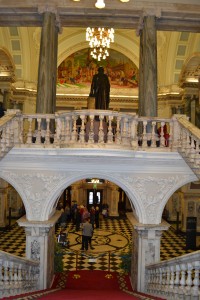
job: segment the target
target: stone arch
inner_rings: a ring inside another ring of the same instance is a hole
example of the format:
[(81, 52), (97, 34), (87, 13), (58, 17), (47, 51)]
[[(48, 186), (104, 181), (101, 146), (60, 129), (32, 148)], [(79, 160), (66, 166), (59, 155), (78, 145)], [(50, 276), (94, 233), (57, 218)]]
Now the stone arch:
[(4, 173), (0, 173), (0, 178), (4, 180), (10, 184), (14, 189), (15, 187), (15, 189), (19, 195), (20, 196), (25, 208), (26, 213), (30, 215), (31, 214), (30, 207), (28, 203), (28, 201), (25, 193), (24, 192), (24, 191), (20, 185), (13, 179), (11, 177), (7, 176), (8, 175)]
[(186, 184), (190, 183), (197, 180), (196, 176), (195, 175), (193, 176), (187, 176), (183, 177), (183, 180), (178, 183), (178, 184), (168, 191), (168, 193), (166, 193), (165, 197), (164, 197), (160, 206), (160, 215), (159, 213), (158, 218), (162, 219), (162, 213), (163, 215), (164, 208), (171, 196), (180, 188)]
[(196, 79), (196, 84), (198, 85), (199, 74), (200, 70), (200, 53), (194, 53), (193, 55), (188, 58), (182, 68), (182, 70), (180, 74), (179, 81), (181, 86), (186, 82), (188, 81), (189, 83), (188, 79), (191, 78)]
[(1, 73), (0, 77), (0, 81), (8, 81), (12, 82), (14, 81), (15, 73), (15, 66), (12, 58), (9, 52), (5, 48), (1, 47), (0, 50), (0, 69)]
[[(83, 30), (82, 32), (78, 31), (77, 33), (72, 35), (67, 38), (63, 39), (63, 41), (59, 43), (58, 54), (58, 61), (57, 66), (59, 66), (62, 61), (75, 52), (81, 50), (85, 48), (88, 48), (88, 42), (85, 41), (85, 33)], [(116, 33), (115, 36), (115, 42), (113, 45), (112, 43), (110, 48), (115, 50), (123, 54), (127, 57), (139, 68), (139, 47), (134, 41), (129, 39), (122, 35)]]
[(57, 187), (56, 191), (52, 192), (50, 196), (50, 199), (46, 204), (43, 210), (42, 217), (42, 219), (48, 219), (54, 213), (55, 203), (57, 200), (60, 194), (65, 188), (78, 181), (87, 178), (93, 178), (91, 177), (98, 178), (108, 180), (114, 183), (125, 191), (129, 197), (130, 202), (131, 202), (135, 209), (135, 213), (138, 218), (140, 222), (144, 219), (144, 215), (143, 217), (144, 212), (143, 208), (135, 195), (134, 190), (131, 190), (124, 180), (119, 180), (119, 178), (113, 175), (107, 174), (100, 172), (85, 172), (84, 174), (76, 175), (72, 176), (61, 181)]

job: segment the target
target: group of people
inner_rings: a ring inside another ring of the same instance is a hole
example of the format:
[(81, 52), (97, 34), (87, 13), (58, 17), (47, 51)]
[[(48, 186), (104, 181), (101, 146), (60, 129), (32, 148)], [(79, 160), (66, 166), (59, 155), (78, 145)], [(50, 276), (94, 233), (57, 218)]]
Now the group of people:
[(75, 226), (75, 231), (83, 230), (82, 231), (82, 245), (81, 250), (88, 250), (89, 245), (91, 250), (93, 248), (91, 244), (94, 228), (99, 228), (99, 216), (100, 212), (98, 206), (95, 207), (93, 206), (88, 210), (85, 206), (74, 203), (71, 208), (67, 205), (64, 210), (62, 207), (59, 207), (59, 210), (63, 211), (58, 221), (61, 227), (61, 233), (63, 237), (64, 235), (65, 230), (66, 232), (67, 225), (71, 220)]

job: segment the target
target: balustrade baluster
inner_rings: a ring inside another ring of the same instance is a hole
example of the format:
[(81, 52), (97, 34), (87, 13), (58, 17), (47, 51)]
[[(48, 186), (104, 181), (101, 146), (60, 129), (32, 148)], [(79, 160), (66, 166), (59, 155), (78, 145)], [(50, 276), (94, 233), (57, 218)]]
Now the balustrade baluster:
[(161, 268), (159, 268), (159, 279), (158, 292), (159, 294), (163, 294), (161, 292), (162, 288), (163, 276), (163, 269)]
[(13, 267), (13, 275), (14, 285), (17, 290), (19, 288), (18, 273), (18, 264), (15, 263)]
[(10, 286), (9, 285), (9, 272), (8, 261), (4, 261), (3, 265), (4, 269), (3, 273), (4, 273), (3, 279), (4, 283), (4, 285), (6, 292), (6, 296), (7, 294), (7, 288), (8, 290)]
[(151, 270), (150, 275), (150, 291), (149, 289), (150, 293), (153, 293), (154, 287), (154, 270)]
[(127, 145), (129, 141), (128, 140), (128, 120), (125, 116), (124, 118), (122, 118), (123, 125), (122, 126), (122, 144)]
[(15, 144), (20, 143), (18, 144), (23, 144), (25, 143), (23, 133), (24, 132), (23, 127), (24, 121), (23, 116), (18, 116), (20, 117), (16, 118), (16, 121), (15, 119), (17, 126), (16, 124), (15, 135), (16, 141), (15, 139)]
[(121, 130), (120, 126), (121, 120), (122, 120), (120, 116), (117, 116), (117, 120), (116, 118), (117, 122), (116, 131), (115, 136), (115, 140), (116, 144), (120, 144), (121, 142)]
[(73, 117), (72, 115), (72, 125), (73, 123), (72, 127), (73, 126), (72, 130), (72, 134), (71, 138), (72, 142), (76, 142), (77, 140), (77, 136), (78, 136), (76, 123), (77, 117), (75, 114)]
[(187, 266), (187, 274), (186, 285), (186, 289), (185, 287), (186, 291), (186, 294), (189, 295), (191, 294), (192, 278), (192, 272), (193, 268), (192, 264), (188, 263)]
[(103, 126), (104, 122), (104, 116), (102, 115), (99, 116), (100, 121), (99, 130), (99, 136), (98, 141), (99, 143), (103, 143), (104, 141), (104, 126), (103, 128), (104, 124)]
[(165, 122), (162, 121), (161, 123), (160, 132), (160, 147), (165, 147), (165, 141), (164, 130)]
[(143, 127), (142, 142), (142, 148), (146, 148), (147, 146), (147, 124), (148, 122), (147, 121), (143, 121)]
[(157, 281), (156, 282), (157, 278), (156, 268), (153, 272), (153, 287), (152, 291), (155, 295), (156, 291), (156, 287)]
[(50, 118), (46, 118), (46, 126), (45, 139), (45, 143), (44, 141), (45, 145), (50, 145)]
[(165, 295), (165, 288), (167, 275), (167, 271), (165, 267), (162, 269), (162, 283), (161, 294), (164, 295)]
[(186, 152), (187, 138), (186, 130), (183, 128), (181, 128), (181, 153), (183, 157), (186, 157)]
[(200, 281), (199, 277), (200, 273), (200, 261), (197, 261), (193, 263), (194, 273), (194, 278), (192, 284), (193, 282), (193, 286), (191, 290), (192, 293), (191, 293), (194, 298), (194, 299), (198, 300), (199, 298), (199, 289)]
[(85, 123), (86, 115), (82, 115), (80, 116), (81, 122), (81, 123), (79, 135), (79, 141), (80, 143), (84, 143), (85, 139)]
[(181, 277), (180, 281), (179, 296), (181, 298), (183, 298), (185, 294), (186, 278), (186, 272), (187, 268), (186, 264), (182, 264), (180, 265), (181, 271)]
[(13, 266), (14, 266), (13, 262), (9, 262), (9, 270), (8, 268), (9, 272), (8, 274), (9, 278), (9, 286), (11, 287), (9, 287), (11, 295), (13, 295), (14, 283), (14, 277)]
[(28, 128), (27, 139), (25, 143), (29, 145), (32, 144), (32, 120), (34, 120), (30, 117), (29, 119), (28, 117), (28, 121), (29, 125)]
[(189, 160), (192, 164), (194, 162), (195, 156), (195, 146), (194, 137), (192, 136), (190, 138), (191, 140), (190, 145), (189, 156)]
[(171, 266), (170, 267), (170, 273), (169, 288), (169, 295), (172, 299), (174, 294), (174, 289), (175, 273), (175, 266), (173, 265)]
[(190, 135), (188, 131), (186, 131), (186, 141), (185, 154), (186, 158), (189, 158), (191, 149), (191, 139)]
[(70, 116), (66, 116), (65, 119), (65, 129), (64, 126), (64, 122), (61, 124), (63, 125), (62, 128), (62, 135), (66, 138), (63, 140), (67, 143), (70, 142), (70, 141), (72, 137), (72, 118)]
[(108, 119), (108, 127), (107, 140), (109, 144), (113, 144), (113, 139), (112, 124), (112, 116), (109, 116)]
[(194, 166), (195, 168), (199, 168), (200, 166), (200, 142), (197, 138), (196, 141), (195, 149), (194, 162)]
[(152, 126), (151, 141), (151, 147), (156, 147), (156, 132), (155, 134), (156, 126), (156, 122), (154, 121), (152, 122)]
[(37, 126), (36, 135), (36, 139), (35, 143), (38, 145), (41, 144), (41, 118), (37, 118)]
[(2, 130), (1, 139), (2, 152), (3, 156), (7, 151), (6, 144), (6, 126), (4, 126)]
[(173, 141), (173, 124), (171, 120), (169, 123), (169, 139), (168, 137), (169, 148), (170, 146), (172, 150), (174, 144)]
[(94, 115), (90, 115), (90, 121), (89, 136), (89, 143), (94, 143), (95, 138), (94, 129)]

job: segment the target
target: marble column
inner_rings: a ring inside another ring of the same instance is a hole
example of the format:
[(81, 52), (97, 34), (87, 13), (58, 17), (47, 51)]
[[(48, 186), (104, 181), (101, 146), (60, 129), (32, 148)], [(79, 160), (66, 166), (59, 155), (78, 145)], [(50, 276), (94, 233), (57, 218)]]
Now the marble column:
[(24, 216), (17, 221), (20, 226), (24, 227), (26, 235), (26, 258), (28, 259), (35, 260), (40, 262), (39, 279), (39, 289), (45, 289), (50, 287), (53, 278), (54, 272), (54, 254), (55, 232), (55, 225), (61, 214), (60, 210), (56, 212), (53, 217), (46, 221), (41, 222), (33, 221), (28, 221), (25, 216)]
[(143, 19), (142, 28), (139, 32), (140, 36), (140, 51), (139, 74), (139, 116), (150, 116), (154, 117), (157, 116), (157, 44), (156, 23), (155, 25), (156, 20), (156, 16), (144, 16)]
[(41, 35), (40, 53), (38, 75), (37, 97), (36, 106), (36, 113), (54, 113), (56, 105), (56, 99), (57, 63), (58, 36), (58, 28), (56, 25), (56, 13), (47, 11), (43, 13), (43, 25)]
[(10, 97), (11, 91), (6, 89), (6, 90), (3, 91), (3, 107), (7, 110), (10, 106)]
[(109, 216), (114, 217), (115, 217), (119, 216), (118, 207), (119, 198), (119, 194), (118, 187), (116, 186), (112, 186), (111, 193), (111, 197), (109, 207)]
[(8, 204), (7, 206), (8, 196), (8, 183), (2, 179), (0, 179), (0, 227), (3, 228), (7, 226), (8, 224), (7, 213)]
[(168, 229), (170, 225), (164, 221), (158, 225), (145, 225), (137, 222), (137, 221), (131, 212), (127, 216), (133, 226), (132, 258), (131, 271), (131, 280), (133, 288), (134, 289), (140, 292), (145, 292), (145, 265), (153, 263), (160, 261), (160, 246), (161, 236), (163, 231)]

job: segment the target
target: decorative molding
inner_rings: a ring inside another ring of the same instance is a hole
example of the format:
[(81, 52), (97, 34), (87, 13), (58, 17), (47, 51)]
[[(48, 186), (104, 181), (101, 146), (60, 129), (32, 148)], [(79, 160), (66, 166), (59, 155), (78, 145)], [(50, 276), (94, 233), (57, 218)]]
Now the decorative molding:
[(131, 190), (134, 190), (138, 203), (141, 202), (145, 210), (146, 218), (146, 222), (150, 224), (155, 224), (155, 220), (156, 220), (158, 216), (158, 212), (163, 208), (163, 201), (166, 197), (169, 192), (175, 190), (185, 182), (191, 178), (191, 182), (194, 179), (192, 175), (177, 175), (173, 176), (170, 174), (162, 177), (160, 173), (154, 176), (148, 176), (144, 174), (143, 176), (129, 176), (121, 174), (120, 178), (129, 185)]
[(40, 261), (40, 244), (37, 240), (33, 240), (31, 243), (31, 259), (36, 261)]
[(56, 172), (52, 175), (49, 171), (36, 172), (32, 170), (28, 173), (24, 173), (23, 171), (11, 172), (5, 172), (7, 178), (9, 178), (12, 182), (16, 182), (18, 186), (23, 192), (27, 199), (22, 199), (29, 207), (29, 218), (36, 220), (41, 220), (41, 212), (44, 212), (43, 209), (46, 202), (48, 202), (50, 196), (53, 190), (55, 190), (58, 183), (68, 176), (66, 173), (60, 174)]

